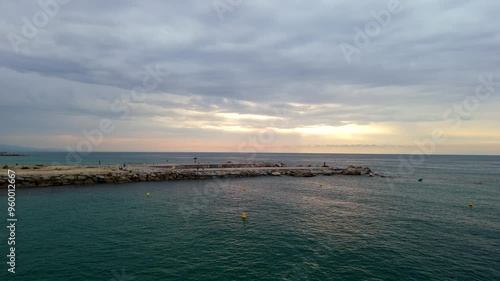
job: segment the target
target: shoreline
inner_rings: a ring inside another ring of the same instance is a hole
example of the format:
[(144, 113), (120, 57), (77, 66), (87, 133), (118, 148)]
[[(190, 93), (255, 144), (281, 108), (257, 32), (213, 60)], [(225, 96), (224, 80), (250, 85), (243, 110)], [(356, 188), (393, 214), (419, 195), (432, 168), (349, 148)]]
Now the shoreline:
[(70, 166), (31, 165), (2, 167), (5, 172), (0, 175), (0, 187), (8, 187), (8, 177), (7, 173), (9, 169), (15, 171), (16, 179), (16, 187), (40, 187), (113, 183), (122, 183), (156, 181), (189, 180), (198, 180), (222, 178), (237, 178), (267, 176), (281, 176), (304, 177), (344, 175), (360, 175), (371, 176), (375, 174), (367, 167), (358, 167), (350, 166), (346, 168), (314, 167), (288, 167), (282, 163), (271, 163), (219, 164), (209, 163), (211, 164), (190, 164), (156, 166), (152, 164), (134, 165), (92, 165)]
[(28, 156), (30, 155), (22, 154), (12, 153), (4, 152), (0, 152), (0, 157), (8, 157), (23, 156)]

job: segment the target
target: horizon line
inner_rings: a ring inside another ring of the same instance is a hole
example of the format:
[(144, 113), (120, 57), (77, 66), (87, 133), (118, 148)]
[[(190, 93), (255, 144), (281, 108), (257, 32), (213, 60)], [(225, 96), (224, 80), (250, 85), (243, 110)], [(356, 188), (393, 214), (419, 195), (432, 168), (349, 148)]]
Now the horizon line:
[[(350, 153), (340, 152), (248, 152), (226, 151), (93, 151), (89, 152), (87, 156), (93, 153), (211, 153), (213, 154), (222, 153), (243, 154), (241, 155), (250, 154), (324, 154), (347, 155), (413, 155), (410, 153), (360, 153), (354, 152)], [(438, 153), (428, 154), (422, 153), (418, 155), (433, 156), (500, 156), (500, 154), (462, 154), (446, 153), (436, 154)], [(20, 150), (15, 152), (24, 153), (34, 152), (37, 153), (73, 153), (75, 152), (64, 151), (60, 149), (58, 150), (43, 149), (41, 150), (26, 150), (22, 151)]]

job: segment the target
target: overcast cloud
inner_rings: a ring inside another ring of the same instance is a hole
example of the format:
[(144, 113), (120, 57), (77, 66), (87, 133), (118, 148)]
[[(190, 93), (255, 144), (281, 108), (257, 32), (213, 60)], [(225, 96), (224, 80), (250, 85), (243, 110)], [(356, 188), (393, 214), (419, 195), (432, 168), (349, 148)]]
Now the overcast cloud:
[[(387, 153), (411, 152), (416, 142), (430, 137), (434, 129), (444, 129), (448, 141), (439, 145), (438, 153), (467, 153), (500, 154), (500, 82), (500, 20), (500, 3), (493, 1), (418, 1), (400, 0), (397, 13), (391, 13), (391, 19), (368, 44), (346, 58), (341, 46), (347, 44), (355, 47), (356, 28), (363, 30), (374, 18), (372, 14), (388, 9), (395, 1), (301, 1), (227, 0), (205, 1), (67, 1), (46, 1), (42, 3), (58, 3), (56, 11), (31, 39), (23, 35), (24, 17), (33, 23), (33, 16), (45, 10), (37, 1), (3, 1), (0, 5), (0, 117), (4, 122), (0, 129), (0, 143), (53, 148), (74, 147), (85, 138), (81, 131), (98, 129), (100, 120), (111, 119), (115, 128), (93, 150), (174, 151), (239, 151), (242, 143), (264, 131), (273, 133), (272, 141), (256, 143), (260, 151), (382, 152)], [(490, 75), (493, 82), (488, 96), (461, 113), (451, 113), (443, 120), (447, 110), (471, 100), (480, 82), (479, 77), (487, 79)], [(144, 97), (135, 99), (131, 92), (134, 87), (141, 86), (152, 69), (160, 77)]]

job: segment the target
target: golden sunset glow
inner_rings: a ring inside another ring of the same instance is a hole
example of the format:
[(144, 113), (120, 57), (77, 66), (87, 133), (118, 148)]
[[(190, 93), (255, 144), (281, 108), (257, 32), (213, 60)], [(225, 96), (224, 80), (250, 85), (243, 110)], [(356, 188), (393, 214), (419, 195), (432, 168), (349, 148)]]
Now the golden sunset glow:
[[(247, 8), (231, 14), (231, 20), (218, 22), (213, 16), (213, 3), (197, 3), (193, 9), (175, 9), (189, 5), (165, 1), (164, 5), (176, 11), (174, 18), (154, 14), (168, 11), (153, 9), (142, 10), (141, 5), (120, 4), (137, 13), (132, 21), (106, 14), (110, 22), (94, 21), (81, 13), (76, 21), (72, 12), (39, 32), (32, 38), (22, 37), (21, 16), (2, 18), (8, 39), (1, 42), (0, 83), (3, 87), (0, 116), (10, 124), (0, 128), (0, 144), (47, 149), (63, 149), (90, 142), (94, 151), (238, 151), (241, 144), (250, 143), (260, 152), (280, 151), (293, 152), (410, 153), (419, 143), (431, 140), (434, 130), (442, 131), (447, 139), (436, 148), (436, 153), (469, 154), (500, 154), (500, 82), (496, 58), (498, 54), (498, 29), (487, 13), (482, 12), (480, 3), (454, 3), (452, 14), (429, 2), (411, 1), (412, 8), (393, 16), (395, 20), (371, 36), (360, 46), (364, 23), (376, 23), (371, 13), (382, 9), (375, 2), (363, 3), (360, 14), (356, 13), (348, 2), (324, 1), (320, 3), (279, 5), (259, 1), (245, 4)], [(416, 20), (414, 11), (425, 11), (425, 20)], [(279, 21), (272, 24), (261, 19), (276, 19), (276, 10), (280, 13)], [(113, 130), (101, 130), (102, 122), (112, 124)], [(17, 34), (24, 40), (13, 42), (11, 34)], [(446, 26), (454, 26), (459, 32), (450, 33)], [(79, 9), (67, 4), (66, 9)], [(478, 13), (464, 21), (474, 11)]]

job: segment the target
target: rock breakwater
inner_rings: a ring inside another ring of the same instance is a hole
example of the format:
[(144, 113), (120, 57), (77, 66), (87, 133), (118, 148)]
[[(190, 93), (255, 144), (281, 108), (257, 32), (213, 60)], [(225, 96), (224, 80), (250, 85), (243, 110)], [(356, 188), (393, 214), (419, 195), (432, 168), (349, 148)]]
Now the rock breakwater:
[[(350, 166), (346, 169), (317, 167), (258, 167), (236, 168), (206, 169), (202, 170), (188, 169), (167, 169), (159, 167), (149, 167), (145, 170), (144, 167), (130, 167), (126, 170), (118, 169), (83, 169), (81, 172), (77, 167), (73, 167), (64, 171), (60, 168), (51, 168), (50, 166), (38, 171), (31, 171), (10, 169), (16, 171), (16, 187), (40, 187), (74, 185), (96, 184), (107, 183), (122, 183), (156, 181), (195, 180), (222, 178), (236, 178), (270, 176), (282, 176), (305, 177), (343, 175), (373, 175), (371, 170), (367, 167), (356, 167)], [(4, 174), (0, 176), (0, 187), (8, 187), (7, 169)]]

